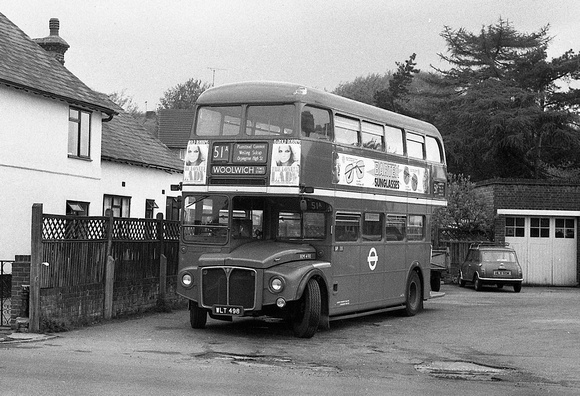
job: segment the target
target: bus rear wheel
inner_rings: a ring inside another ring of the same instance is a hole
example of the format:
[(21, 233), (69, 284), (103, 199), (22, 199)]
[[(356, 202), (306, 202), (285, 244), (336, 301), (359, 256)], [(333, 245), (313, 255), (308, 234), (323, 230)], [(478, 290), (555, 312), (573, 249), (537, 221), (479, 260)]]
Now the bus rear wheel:
[(419, 276), (416, 271), (413, 271), (409, 277), (407, 284), (406, 291), (406, 297), (404, 313), (405, 316), (413, 316), (420, 312), (423, 306), (422, 289), (422, 284)]
[(190, 309), (190, 323), (192, 328), (201, 329), (205, 327), (207, 320), (207, 313), (205, 309), (199, 308), (197, 302), (190, 302), (189, 311)]
[(296, 337), (303, 338), (309, 338), (313, 336), (317, 330), (320, 323), (321, 311), (321, 293), (319, 283), (314, 279), (310, 279), (308, 282), (303, 294), (294, 310), (291, 320), (293, 332)]

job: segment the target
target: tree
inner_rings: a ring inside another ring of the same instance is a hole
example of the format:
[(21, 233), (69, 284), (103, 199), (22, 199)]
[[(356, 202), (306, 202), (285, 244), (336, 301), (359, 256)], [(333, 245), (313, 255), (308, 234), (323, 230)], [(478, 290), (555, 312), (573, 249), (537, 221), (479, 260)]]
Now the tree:
[(182, 84), (179, 84), (174, 87), (167, 90), (162, 98), (160, 98), (160, 109), (193, 109), (194, 106), (199, 96), (206, 90), (212, 86), (208, 83), (204, 83), (200, 80), (196, 80), (192, 78)]
[(437, 209), (433, 217), (434, 226), (438, 228), (451, 228), (461, 232), (470, 233), (480, 232), (481, 233), (491, 233), (494, 219), (494, 212), (492, 207), (486, 205), (486, 200), (481, 198), (475, 189), (475, 184), (471, 181), (469, 176), (449, 174), (448, 189), (447, 193), (448, 203), (446, 207)]
[(415, 68), (416, 64), (415, 59), (417, 54), (413, 53), (405, 63), (396, 62), (397, 68), (396, 72), (392, 76), (387, 89), (379, 90), (375, 92), (374, 99), (376, 106), (396, 112), (407, 113), (406, 105), (409, 101), (409, 87), (413, 80), (414, 75), (420, 72), (420, 70)]
[(580, 103), (580, 89), (561, 90), (561, 81), (579, 80), (580, 76), (580, 55), (570, 51), (548, 62), (546, 50), (552, 38), (548, 36), (549, 25), (534, 33), (524, 34), (517, 32), (509, 22), (500, 19), (497, 24), (482, 28), (478, 35), (462, 29), (454, 30), (446, 26), (441, 35), (447, 42), (448, 55), (438, 54), (452, 66), (449, 70), (434, 69), (440, 74), (431, 79), (434, 89), (432, 93), (432, 107), (438, 111), (429, 118), (442, 132), (446, 144), (450, 170), (456, 173), (470, 174), (475, 180), (496, 177), (547, 177), (549, 168), (560, 169), (567, 166), (580, 166), (580, 157), (577, 153), (580, 146), (578, 111)]
[(365, 77), (356, 77), (353, 82), (340, 83), (336, 89), (332, 93), (364, 103), (370, 104), (374, 104), (374, 96), (375, 92), (386, 89), (392, 77), (390, 72), (381, 75), (376, 73), (370, 74)]
[(135, 117), (139, 117), (143, 115), (143, 114), (139, 109), (138, 105), (134, 103), (133, 97), (126, 94), (126, 90), (124, 89), (119, 92), (114, 92), (108, 95), (111, 100), (118, 105), (123, 108), (124, 111), (130, 114)]

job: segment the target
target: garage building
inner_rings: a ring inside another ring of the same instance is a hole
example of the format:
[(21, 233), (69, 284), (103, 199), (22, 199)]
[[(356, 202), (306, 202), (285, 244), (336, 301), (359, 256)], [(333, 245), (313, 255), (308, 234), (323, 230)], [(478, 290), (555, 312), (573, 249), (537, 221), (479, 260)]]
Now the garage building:
[(495, 215), (495, 242), (508, 242), (516, 251), (523, 270), (524, 285), (578, 286), (580, 274), (580, 263), (578, 255), (578, 229), (580, 214), (580, 184), (543, 180), (516, 180), (498, 179), (476, 183), (476, 191), (493, 206)]

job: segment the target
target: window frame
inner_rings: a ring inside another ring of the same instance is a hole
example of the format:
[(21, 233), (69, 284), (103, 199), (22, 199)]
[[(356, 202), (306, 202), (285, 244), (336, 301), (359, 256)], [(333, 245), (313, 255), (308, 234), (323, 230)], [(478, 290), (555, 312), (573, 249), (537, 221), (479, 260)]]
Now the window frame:
[(505, 221), (505, 226), (504, 230), (505, 234), (505, 237), (524, 238), (526, 235), (525, 228), (526, 230), (525, 223), (525, 217), (517, 216), (506, 216)]
[[(113, 217), (124, 218), (130, 218), (131, 197), (127, 196), (123, 196), (111, 194), (104, 194), (103, 199), (103, 216), (106, 216), (106, 209), (112, 209)], [(115, 199), (120, 199), (121, 202), (119, 204), (115, 204)], [(119, 216), (115, 215), (117, 209), (119, 209)], [(107, 206), (107, 201), (110, 200), (110, 204), (111, 205)]]
[[(92, 136), (91, 126), (92, 112), (71, 106), (69, 107), (68, 128), (68, 146), (67, 150), (69, 158), (91, 159), (91, 134)], [(73, 115), (73, 111), (77, 113), (77, 116)]]

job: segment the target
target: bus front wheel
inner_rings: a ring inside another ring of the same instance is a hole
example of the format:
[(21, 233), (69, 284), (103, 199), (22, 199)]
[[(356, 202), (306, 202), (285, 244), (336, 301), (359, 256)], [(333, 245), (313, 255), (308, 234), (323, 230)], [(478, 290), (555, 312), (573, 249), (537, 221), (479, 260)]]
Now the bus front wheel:
[(319, 283), (314, 279), (310, 279), (308, 282), (303, 294), (294, 310), (291, 320), (292, 320), (292, 328), (295, 336), (301, 338), (309, 338), (313, 336), (317, 330), (320, 323), (321, 311), (321, 293)]
[(422, 286), (420, 278), (416, 271), (413, 271), (409, 277), (407, 284), (406, 291), (406, 296), (405, 307), (404, 312), (405, 316), (413, 316), (420, 312), (422, 308), (423, 304), (422, 291)]
[(197, 302), (190, 302), (190, 308), (189, 306), (190, 314), (190, 323), (192, 328), (200, 329), (205, 327), (207, 320), (207, 313), (205, 309), (199, 308)]

